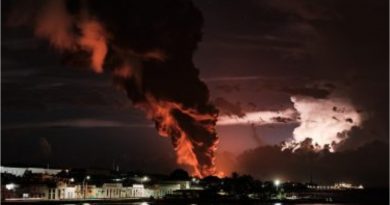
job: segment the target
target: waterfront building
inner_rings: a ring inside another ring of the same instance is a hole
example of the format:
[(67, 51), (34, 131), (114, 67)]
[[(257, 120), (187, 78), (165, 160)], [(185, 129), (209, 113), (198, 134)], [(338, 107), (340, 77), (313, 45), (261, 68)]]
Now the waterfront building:
[(179, 190), (180, 190), (180, 184), (174, 184), (164, 183), (162, 184), (154, 184), (153, 186), (149, 187), (147, 192), (149, 196), (149, 197), (158, 198), (162, 198), (166, 195), (168, 194), (172, 194), (174, 191)]
[(356, 186), (349, 183), (341, 182), (337, 183), (333, 184), (335, 185), (321, 185), (309, 184), (307, 187), (307, 188), (317, 190), (345, 190), (360, 189), (364, 189), (363, 185), (360, 185)]
[(46, 174), (53, 175), (57, 174), (63, 170), (59, 169), (53, 169), (43, 168), (25, 167), (12, 167), (2, 166), (0, 167), (0, 171), (2, 174), (5, 173), (12, 174), (16, 176), (23, 176), (23, 174), (27, 171), (29, 171), (34, 174)]
[(73, 199), (80, 198), (81, 196), (81, 187), (78, 185), (73, 186), (69, 186), (65, 184), (62, 184), (56, 187), (46, 187), (48, 186), (44, 187), (47, 188), (47, 192), (45, 189), (46, 196), (45, 194), (42, 198), (51, 200), (54, 199), (58, 200), (59, 199)]
[(130, 175), (128, 174), (112, 173), (102, 170), (58, 170), (38, 168), (23, 168), (1, 167), (2, 175), (7, 183), (1, 187), (3, 199), (8, 199), (15, 200), (19, 199), (28, 200), (67, 200), (90, 199), (110, 199), (153, 198), (162, 198), (179, 190), (191, 190), (191, 184), (199, 185), (199, 182), (196, 183), (190, 180), (170, 180), (163, 176)]
[(106, 183), (100, 188), (101, 194), (96, 198), (139, 198), (146, 197), (145, 192), (144, 186), (141, 184), (134, 184), (131, 186), (125, 187), (120, 183)]

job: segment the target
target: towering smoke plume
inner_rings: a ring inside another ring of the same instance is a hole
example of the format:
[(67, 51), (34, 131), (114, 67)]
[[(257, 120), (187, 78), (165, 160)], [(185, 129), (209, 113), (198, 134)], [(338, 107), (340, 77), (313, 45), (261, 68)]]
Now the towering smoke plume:
[(200, 81), (197, 70), (192, 61), (193, 54), (201, 37), (201, 30), (203, 21), (200, 11), (188, 0), (141, 0), (137, 1), (121, 0), (87, 0), (83, 1), (69, 0), (51, 0), (41, 3), (34, 15), (35, 34), (39, 37), (46, 39), (66, 56), (67, 61), (81, 65), (87, 65), (98, 73), (105, 71), (112, 72), (115, 83), (124, 89), (135, 106), (145, 111), (148, 117), (154, 121), (160, 136), (170, 137), (177, 155), (177, 163), (190, 167), (193, 175), (201, 177), (218, 174), (215, 168), (214, 155), (218, 142), (215, 126), (219, 111), (209, 101), (209, 94), (208, 89), (204, 83)]

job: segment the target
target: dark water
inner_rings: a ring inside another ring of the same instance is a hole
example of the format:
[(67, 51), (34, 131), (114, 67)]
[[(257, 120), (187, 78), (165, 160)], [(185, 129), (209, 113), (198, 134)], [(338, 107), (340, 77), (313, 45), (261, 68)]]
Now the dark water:
[[(213, 203), (209, 202), (211, 203), (171, 203), (173, 205), (248, 205), (298, 205), (359, 205), (361, 204), (341, 203), (271, 203), (251, 202), (245, 202), (239, 203), (241, 202), (227, 203)], [(82, 203), (76, 205), (80, 205), (170, 205), (170, 203), (159, 203), (141, 202), (132, 202), (126, 203), (120, 202), (114, 203)], [(75, 205), (77, 204), (62, 204), (65, 205)]]

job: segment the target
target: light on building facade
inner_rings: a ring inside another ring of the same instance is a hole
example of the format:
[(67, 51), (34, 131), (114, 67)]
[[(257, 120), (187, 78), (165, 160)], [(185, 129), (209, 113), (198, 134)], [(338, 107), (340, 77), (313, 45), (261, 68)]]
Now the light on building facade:
[(13, 183), (9, 183), (11, 184), (6, 184), (5, 186), (7, 190), (14, 190), (16, 187), (17, 186)]
[(191, 179), (192, 182), (197, 184), (201, 181), (200, 180), (194, 177)]

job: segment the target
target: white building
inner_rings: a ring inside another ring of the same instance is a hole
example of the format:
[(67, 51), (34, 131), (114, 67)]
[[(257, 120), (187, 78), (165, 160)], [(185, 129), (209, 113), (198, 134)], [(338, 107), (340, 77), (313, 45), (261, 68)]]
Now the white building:
[(321, 190), (342, 190), (359, 189), (364, 189), (363, 185), (355, 186), (349, 183), (339, 182), (341, 183), (336, 183), (333, 185), (310, 185), (306, 186), (310, 189)]
[(101, 193), (98, 198), (139, 198), (146, 197), (145, 192), (144, 186), (141, 184), (132, 184), (134, 185), (127, 187), (123, 187), (122, 183), (105, 183), (100, 189), (100, 193)]
[(23, 176), (26, 170), (30, 171), (34, 174), (47, 174), (54, 175), (62, 171), (63, 170), (57, 169), (53, 169), (37, 168), (27, 167), (23, 168), (19, 167), (9, 167), (1, 166), (0, 168), (0, 172), (3, 173), (7, 173), (12, 174), (16, 176)]
[(58, 200), (59, 199), (74, 199), (81, 198), (81, 188), (79, 185), (71, 186), (65, 185), (61, 185), (54, 188), (48, 188), (46, 197), (45, 198), (50, 200), (54, 199)]

